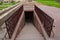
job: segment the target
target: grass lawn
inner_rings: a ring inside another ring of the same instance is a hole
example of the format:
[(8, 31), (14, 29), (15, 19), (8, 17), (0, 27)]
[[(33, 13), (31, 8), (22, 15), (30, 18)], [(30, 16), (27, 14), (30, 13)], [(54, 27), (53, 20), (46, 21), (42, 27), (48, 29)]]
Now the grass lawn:
[(50, 6), (52, 6), (60, 8), (60, 3), (59, 3), (55, 1), (48, 1), (40, 0), (36, 0), (37, 2)]
[(11, 3), (6, 3), (0, 4), (0, 10), (7, 8), (11, 6), (12, 6), (18, 2), (13, 3), (9, 2)]

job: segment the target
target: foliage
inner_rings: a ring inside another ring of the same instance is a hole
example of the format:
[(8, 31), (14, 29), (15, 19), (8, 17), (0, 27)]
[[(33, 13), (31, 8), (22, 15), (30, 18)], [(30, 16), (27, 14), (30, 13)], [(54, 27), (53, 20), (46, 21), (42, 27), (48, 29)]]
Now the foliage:
[(56, 1), (54, 0), (36, 0), (39, 1)]
[(0, 3), (0, 10), (7, 8), (16, 4), (18, 2), (12, 3), (14, 2), (10, 2), (8, 3), (4, 3), (1, 5)]
[(14, 3), (16, 1), (11, 1), (11, 3)]
[(0, 5), (4, 4), (2, 3), (4, 2), (0, 2)]
[(59, 3), (54, 0), (36, 0), (37, 2), (50, 6), (52, 6), (60, 8), (60, 3)]

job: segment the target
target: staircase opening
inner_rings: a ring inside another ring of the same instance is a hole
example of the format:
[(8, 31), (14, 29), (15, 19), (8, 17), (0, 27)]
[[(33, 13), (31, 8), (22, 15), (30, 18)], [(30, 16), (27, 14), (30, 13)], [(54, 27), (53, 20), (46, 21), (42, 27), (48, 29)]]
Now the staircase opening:
[(34, 13), (33, 15), (34, 11), (26, 11), (24, 12), (25, 18), (25, 24), (23, 28), (19, 34), (18, 35), (16, 39), (17, 40), (44, 40), (42, 36), (39, 32), (35, 27), (33, 24), (34, 19), (33, 21), (34, 17)]
[[(13, 38), (12, 39), (15, 39), (14, 36), (15, 35), (15, 38), (17, 35), (18, 34), (18, 37), (16, 38), (16, 40), (20, 40), (21, 39), (21, 40), (25, 40), (25, 39), (30, 40), (31, 39), (32, 40), (33, 39), (33, 40), (37, 40), (38, 39), (38, 40), (43, 40), (43, 37), (40, 35), (43, 34), (43, 31), (41, 30), (41, 27), (39, 21), (41, 21), (42, 24), (42, 23), (45, 29), (45, 30), (50, 38), (51, 32), (53, 26), (53, 22), (54, 20), (40, 9), (36, 5), (34, 11), (24, 11), (24, 14), (23, 15), (21, 13), (23, 12), (23, 6), (21, 6), (21, 8), (15, 12), (8, 20), (7, 19), (5, 23), (6, 23), (7, 32), (8, 32), (8, 34), (11, 39), (12, 35), (13, 35)], [(20, 15), (22, 17), (20, 19), (22, 19), (18, 22)], [(18, 34), (20, 30), (21, 32), (20, 34)], [(38, 29), (38, 31), (36, 30), (35, 27)], [(24, 26), (24, 29), (22, 29), (23, 27)], [(32, 24), (34, 22), (34, 25)], [(16, 34), (13, 34), (13, 33), (16, 33)], [(25, 24), (25, 22), (27, 23)], [(26, 25), (24, 26), (24, 24)], [(35, 13), (33, 14), (33, 13)], [(36, 16), (36, 15), (38, 15)], [(39, 32), (41, 32), (39, 33)], [(42, 33), (40, 34), (40, 33)], [(16, 13), (16, 14), (15, 14)], [(24, 17), (25, 16), (25, 17)], [(38, 19), (39, 19), (39, 20)], [(18, 24), (18, 25), (17, 24)], [(16, 25), (17, 25), (17, 26)], [(15, 30), (14, 30), (15, 29)], [(22, 30), (22, 31), (21, 30)], [(18, 33), (17, 32), (18, 32)], [(22, 34), (23, 34), (23, 35)], [(22, 35), (22, 36), (21, 35)], [(28, 39), (27, 39), (28, 38)]]
[(33, 11), (25, 11), (25, 22), (29, 22), (27, 23), (32, 22), (33, 22)]

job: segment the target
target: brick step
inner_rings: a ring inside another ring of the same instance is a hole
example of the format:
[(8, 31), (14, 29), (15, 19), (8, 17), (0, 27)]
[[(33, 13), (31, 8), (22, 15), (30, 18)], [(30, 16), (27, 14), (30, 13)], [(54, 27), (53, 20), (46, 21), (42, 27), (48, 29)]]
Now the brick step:
[(44, 40), (40, 33), (38, 31), (34, 26), (34, 25), (30, 23), (26, 23), (24, 27), (21, 32), (16, 39), (17, 40)]

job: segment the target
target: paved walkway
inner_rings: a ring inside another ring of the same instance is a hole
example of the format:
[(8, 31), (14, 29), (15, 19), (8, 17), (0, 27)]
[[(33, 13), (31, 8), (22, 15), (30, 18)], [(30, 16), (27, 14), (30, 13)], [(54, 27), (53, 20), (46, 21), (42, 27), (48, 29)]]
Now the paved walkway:
[(38, 31), (34, 26), (32, 23), (26, 23), (24, 27), (21, 32), (16, 39), (17, 40), (44, 40), (40, 33)]
[(54, 34), (55, 32), (54, 40), (60, 40), (60, 8), (53, 7), (44, 5), (39, 5), (37, 2), (36, 4), (37, 6), (46, 13), (54, 19), (54, 25), (55, 27), (53, 28)]

